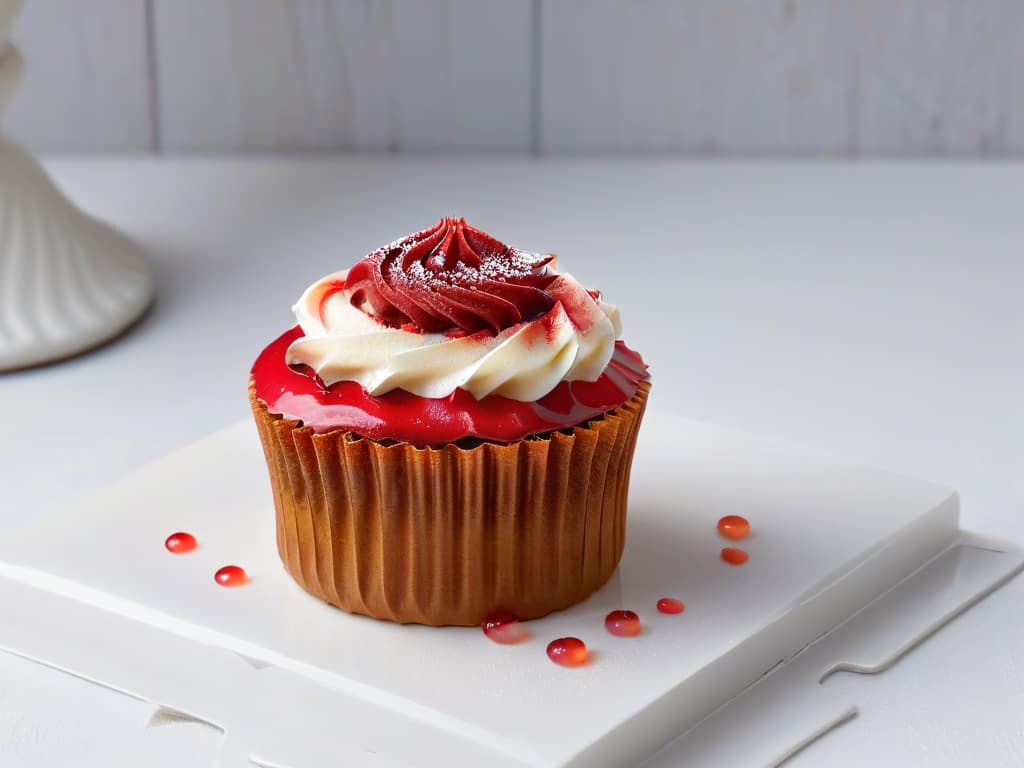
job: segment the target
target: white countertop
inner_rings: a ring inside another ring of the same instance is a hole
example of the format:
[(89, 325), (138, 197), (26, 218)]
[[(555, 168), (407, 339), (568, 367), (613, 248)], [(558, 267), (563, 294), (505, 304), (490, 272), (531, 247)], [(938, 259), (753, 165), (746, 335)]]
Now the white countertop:
[[(157, 265), (158, 304), (126, 338), (84, 358), (0, 378), (5, 420), (0, 521), (8, 531), (30, 522), (22, 511), (47, 494), (55, 514), (68, 499), (247, 415), (247, 369), (260, 348), (291, 322), (290, 304), (312, 279), (348, 264), (383, 242), (456, 212), (516, 246), (557, 252), (572, 273), (622, 307), (626, 339), (652, 362), (656, 408), (806, 442), (866, 462), (955, 486), (962, 493), (964, 526), (1024, 542), (1024, 220), (1024, 165), (701, 164), (611, 161), (539, 162), (306, 158), (298, 160), (55, 160), (47, 165), (72, 198), (141, 241)], [(855, 690), (861, 715), (790, 760), (792, 766), (884, 764), (906, 766), (1024, 765), (1024, 580), (1017, 579), (958, 619), (882, 675), (835, 674), (825, 684)], [(0, 766), (137, 765), (140, 752), (148, 765), (207, 765), (217, 750), (208, 734), (185, 724), (143, 731), (150, 714), (142, 704), (0, 653)]]

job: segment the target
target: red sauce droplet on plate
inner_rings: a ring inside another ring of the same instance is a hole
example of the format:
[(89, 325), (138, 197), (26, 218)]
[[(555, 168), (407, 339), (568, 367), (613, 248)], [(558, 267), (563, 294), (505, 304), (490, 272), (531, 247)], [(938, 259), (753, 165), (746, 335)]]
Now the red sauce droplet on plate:
[(665, 597), (658, 600), (657, 605), (658, 611), (665, 614), (678, 614), (683, 612), (685, 608), (684, 604), (679, 599)]
[(726, 538), (736, 540), (747, 538), (750, 530), (750, 523), (746, 518), (736, 515), (729, 515), (723, 517), (718, 521), (717, 528), (719, 534)]
[(547, 654), (550, 659), (557, 664), (568, 667), (576, 667), (584, 665), (588, 661), (589, 653), (583, 641), (574, 637), (567, 637), (554, 640), (547, 646)]
[(498, 644), (517, 644), (529, 639), (531, 635), (524, 625), (512, 614), (501, 612), (497, 612), (488, 616), (481, 624), (482, 630), (487, 637)]
[(610, 634), (622, 637), (634, 637), (641, 633), (641, 623), (639, 617), (635, 612), (628, 610), (616, 610), (609, 613), (605, 619), (605, 627)]
[(241, 586), (249, 582), (249, 578), (244, 569), (236, 565), (228, 565), (219, 569), (215, 574), (214, 579), (220, 585), (226, 587), (234, 587)]
[(729, 547), (721, 549), (721, 558), (723, 561), (732, 565), (741, 565), (747, 562), (749, 558), (749, 554), (744, 550), (736, 548), (727, 548)]
[(192, 534), (185, 532), (176, 532), (168, 536), (165, 542), (165, 548), (170, 552), (174, 554), (184, 554), (192, 551), (197, 548), (197, 541)]

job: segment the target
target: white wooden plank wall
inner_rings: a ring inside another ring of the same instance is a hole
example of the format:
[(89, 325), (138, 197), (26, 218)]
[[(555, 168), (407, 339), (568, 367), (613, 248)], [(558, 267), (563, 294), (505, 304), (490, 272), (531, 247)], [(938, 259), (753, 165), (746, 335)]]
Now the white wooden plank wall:
[(542, 145), (546, 151), (681, 152), (703, 154), (1004, 155), (1024, 152), (1024, 3), (1017, 0), (704, 0), (595, 0), (584, 15), (574, 0), (544, 0), (541, 19), (543, 75), (540, 112)]
[(5, 116), (6, 131), (34, 148), (51, 151), (245, 152), (342, 150), (412, 152), (589, 153), (679, 153), (701, 155), (1012, 156), (1024, 154), (1024, 2), (1017, 0), (454, 0), (29, 0), (12, 36), (27, 58), (27, 75)]
[(147, 51), (146, 14), (144, 0), (29, 0), (15, 23), (12, 39), (22, 50), (25, 60), (25, 74), (3, 116), (5, 131), (35, 148), (46, 150), (104, 151), (145, 151), (153, 148), (150, 103), (151, 85)]
[(358, 149), (375, 150), (483, 150), (521, 152), (528, 150), (531, 113), (530, 93), (532, 4), (526, 0), (418, 0), (287, 2), (277, 0), (155, 0), (162, 146), (169, 150), (288, 150)]

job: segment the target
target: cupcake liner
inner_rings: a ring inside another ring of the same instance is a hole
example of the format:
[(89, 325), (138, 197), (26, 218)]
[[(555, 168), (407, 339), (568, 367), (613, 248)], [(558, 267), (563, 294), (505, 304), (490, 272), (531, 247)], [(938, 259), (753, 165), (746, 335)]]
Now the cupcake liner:
[(644, 381), (635, 395), (623, 405), (581, 426), (507, 444), (485, 442), (468, 449), (454, 445), (421, 449), (407, 443), (384, 444), (341, 430), (318, 434), (298, 422), (269, 413), (250, 386), (250, 400), (267, 461), (276, 512), (278, 552), (287, 571), (309, 593), (347, 611), (398, 622), (437, 625), (475, 625), (495, 611), (508, 611), (525, 621), (580, 602), (606, 582), (618, 565), (625, 539), (626, 508), (632, 456), (650, 385)]

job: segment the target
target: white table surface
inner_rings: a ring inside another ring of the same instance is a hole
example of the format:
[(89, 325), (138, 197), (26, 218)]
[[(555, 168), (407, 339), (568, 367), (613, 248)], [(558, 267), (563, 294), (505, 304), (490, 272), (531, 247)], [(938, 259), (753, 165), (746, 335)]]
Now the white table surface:
[[(263, 344), (291, 323), (290, 305), (308, 282), (350, 264), (377, 245), (455, 212), (519, 247), (558, 252), (563, 266), (622, 307), (626, 338), (653, 366), (656, 408), (806, 442), (852, 458), (951, 485), (962, 492), (964, 525), (1024, 541), (1024, 165), (700, 164), (610, 161), (535, 162), (306, 158), (298, 160), (59, 159), (48, 163), (58, 182), (85, 208), (109, 220), (142, 242), (157, 266), (158, 302), (140, 325), (118, 343), (75, 361), (0, 377), (4, 427), (0, 448), (0, 524), (9, 532), (39, 519), (24, 512), (45, 497), (53, 514), (77, 495), (247, 415), (245, 387), (249, 365)], [(793, 758), (789, 765), (1024, 766), (1024, 579), (1016, 579), (879, 676), (836, 674), (825, 683), (855, 692), (861, 715)], [(144, 730), (150, 713), (142, 704), (0, 653), (0, 766), (127, 765), (209, 765), (218, 745), (208, 732), (184, 724)]]

